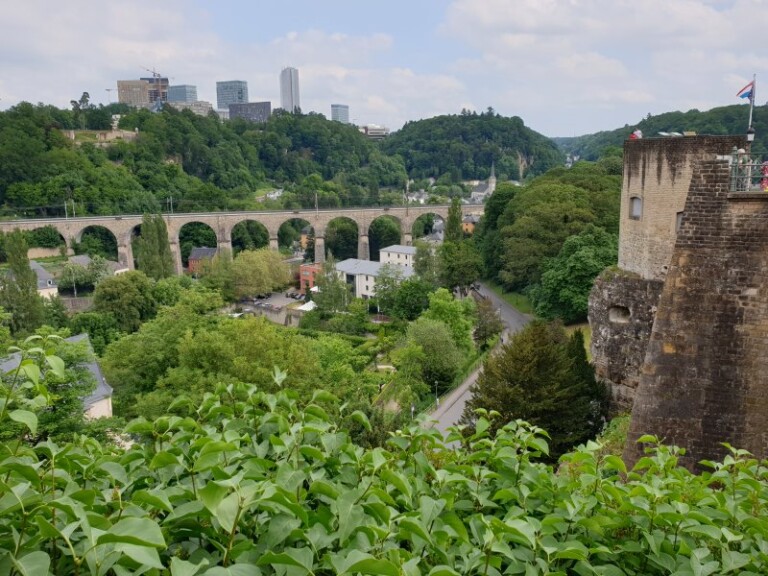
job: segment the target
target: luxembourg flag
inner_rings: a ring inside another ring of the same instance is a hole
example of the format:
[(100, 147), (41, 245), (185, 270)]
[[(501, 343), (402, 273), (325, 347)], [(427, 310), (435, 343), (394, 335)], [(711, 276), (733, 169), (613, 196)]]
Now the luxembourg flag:
[(749, 83), (737, 93), (737, 97), (743, 98), (747, 98), (751, 100), (753, 95), (754, 89), (754, 80)]

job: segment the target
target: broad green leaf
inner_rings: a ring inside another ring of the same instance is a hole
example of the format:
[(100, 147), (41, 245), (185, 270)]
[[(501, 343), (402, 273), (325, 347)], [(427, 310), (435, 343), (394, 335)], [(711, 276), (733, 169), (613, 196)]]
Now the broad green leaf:
[(404, 476), (398, 472), (387, 469), (382, 469), (379, 475), (382, 479), (391, 484), (399, 491), (410, 500), (412, 492), (410, 484)]
[(60, 357), (53, 355), (46, 355), (46, 362), (52, 370), (54, 374), (61, 378), (65, 378), (66, 374), (64, 361)]
[(171, 558), (170, 567), (171, 576), (195, 576), (199, 571), (208, 566), (209, 562), (207, 559), (203, 559), (199, 564), (194, 564), (188, 561), (185, 561), (175, 556)]
[(433, 568), (428, 574), (428, 576), (461, 576), (460, 574), (448, 566), (442, 565), (438, 565)]
[(372, 429), (370, 422), (366, 414), (359, 410), (355, 410), (350, 416), (355, 421), (364, 427), (369, 433)]
[(371, 557), (356, 562), (348, 567), (344, 574), (354, 574), (359, 573), (369, 575), (396, 576), (400, 576), (400, 571), (398, 566), (388, 560), (382, 559), (378, 559)]
[(155, 548), (148, 546), (124, 543), (115, 544), (115, 550), (121, 552), (136, 562), (143, 566), (159, 569), (165, 568), (160, 560), (158, 552)]
[(40, 384), (39, 383), (41, 373), (40, 369), (38, 365), (30, 361), (24, 361), (20, 367), (20, 371), (25, 377), (36, 385)]
[(10, 412), (9, 417), (14, 421), (24, 424), (29, 429), (32, 434), (36, 434), (38, 423), (37, 416), (33, 412), (18, 409)]
[(151, 546), (159, 548), (165, 548), (166, 544), (159, 525), (153, 520), (146, 518), (136, 518), (130, 517), (121, 520), (111, 527), (110, 531), (98, 537), (98, 543), (120, 543), (133, 544), (141, 546)]
[(201, 575), (203, 576), (257, 576), (262, 573), (254, 564), (235, 564), (228, 567), (215, 567), (208, 570)]
[(314, 564), (314, 557), (311, 548), (289, 548), (280, 553), (267, 552), (258, 560), (257, 564), (261, 566), (264, 565), (287, 565), (302, 568), (306, 574), (311, 572)]
[(221, 501), (214, 512), (214, 516), (219, 522), (223, 530), (229, 534), (234, 531), (235, 525), (240, 508), (240, 496), (236, 493), (232, 493)]
[(50, 558), (48, 554), (42, 551), (35, 551), (19, 558), (11, 557), (13, 564), (22, 576), (43, 576), (48, 574), (50, 565)]

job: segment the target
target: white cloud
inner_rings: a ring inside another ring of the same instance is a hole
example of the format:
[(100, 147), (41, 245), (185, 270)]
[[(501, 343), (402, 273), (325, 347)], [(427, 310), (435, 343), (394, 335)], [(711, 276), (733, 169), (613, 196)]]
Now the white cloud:
[[(408, 28), (395, 20), (380, 29), (337, 18), (331, 28), (299, 26), (287, 13), (283, 21), (255, 22), (253, 34), (230, 34), (209, 10), (187, 0), (112, 0), (108, 2), (27, 0), (6, 5), (0, 23), (0, 109), (24, 100), (68, 106), (69, 100), (88, 90), (94, 101), (108, 102), (107, 88), (114, 88), (117, 80), (149, 75), (145, 68), (154, 68), (177, 83), (196, 84), (200, 98), (215, 101), (216, 80), (247, 79), (251, 100), (279, 101), (279, 70), (288, 65), (299, 68), (302, 108), (329, 114), (331, 102), (349, 104), (351, 117), (362, 123), (375, 123), (397, 128), (409, 120), (491, 106), (504, 115), (518, 115), (530, 126), (546, 135), (581, 134), (635, 122), (647, 114), (736, 103), (735, 94), (754, 74), (768, 79), (768, 58), (760, 42), (768, 13), (767, 0), (455, 0), (448, 5), (437, 30)], [(214, 9), (228, 12), (227, 17), (253, 18), (253, 6), (243, 3)]]

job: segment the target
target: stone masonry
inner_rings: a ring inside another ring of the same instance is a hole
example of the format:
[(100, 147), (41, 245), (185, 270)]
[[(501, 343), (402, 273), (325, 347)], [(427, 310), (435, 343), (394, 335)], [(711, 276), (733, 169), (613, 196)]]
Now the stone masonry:
[(681, 224), (640, 375), (625, 455), (631, 463), (642, 455), (642, 447), (635, 442), (643, 433), (655, 434), (665, 442), (687, 448), (683, 463), (693, 469), (701, 459), (720, 459), (727, 453), (721, 442), (748, 450), (760, 458), (768, 457), (768, 273), (768, 193), (733, 193), (730, 189), (730, 166), (726, 160), (702, 160), (697, 163)]

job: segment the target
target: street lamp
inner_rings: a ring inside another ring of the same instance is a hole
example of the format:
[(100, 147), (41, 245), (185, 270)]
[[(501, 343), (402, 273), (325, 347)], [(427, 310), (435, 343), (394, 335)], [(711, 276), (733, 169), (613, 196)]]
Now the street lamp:
[(436, 408), (439, 408), (438, 386), (438, 381), (436, 379), (435, 384), (435, 396)]
[(415, 406), (413, 403), (411, 406), (411, 413), (412, 421), (415, 417)]
[(751, 125), (748, 129), (746, 134), (748, 143), (752, 143), (754, 141), (755, 137), (755, 130)]

